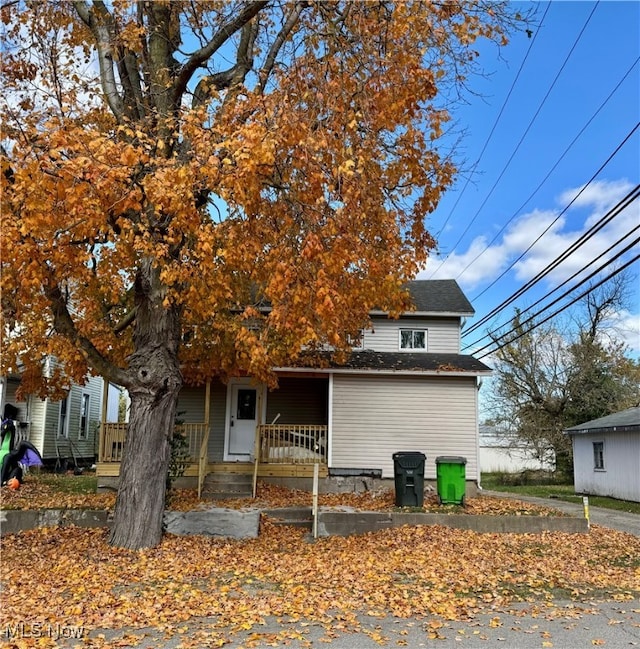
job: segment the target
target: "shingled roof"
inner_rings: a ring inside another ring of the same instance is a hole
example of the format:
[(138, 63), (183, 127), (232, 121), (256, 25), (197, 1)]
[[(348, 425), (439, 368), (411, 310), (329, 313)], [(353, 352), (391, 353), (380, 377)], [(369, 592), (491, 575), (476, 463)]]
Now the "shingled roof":
[(565, 429), (564, 433), (573, 434), (611, 432), (640, 432), (640, 407), (633, 407), (622, 411), (615, 413), (593, 420)]
[(335, 363), (331, 364), (332, 369), (364, 370), (375, 371), (389, 371), (401, 373), (412, 372), (460, 372), (476, 374), (491, 373), (491, 369), (483, 363), (469, 355), (446, 353), (430, 353), (382, 352), (366, 350), (353, 352), (349, 357), (346, 363), (341, 364)]
[(428, 313), (449, 314), (463, 316), (472, 316), (475, 312), (471, 304), (454, 279), (445, 280), (415, 280), (407, 284), (410, 293), (417, 313), (422, 314)]
[(303, 355), (292, 367), (279, 367), (279, 372), (286, 369), (305, 370), (312, 369), (321, 373), (330, 372), (346, 373), (423, 374), (451, 374), (488, 375), (492, 373), (492, 369), (472, 356), (452, 353), (431, 353), (383, 352), (369, 350), (353, 351), (344, 362), (338, 362), (330, 352), (323, 352), (319, 357), (314, 355), (313, 359), (321, 358), (320, 366)]

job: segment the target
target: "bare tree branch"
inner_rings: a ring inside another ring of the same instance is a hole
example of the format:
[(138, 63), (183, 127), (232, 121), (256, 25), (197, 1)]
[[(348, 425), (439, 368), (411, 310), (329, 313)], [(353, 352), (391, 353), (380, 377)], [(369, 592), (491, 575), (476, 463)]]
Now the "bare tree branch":
[(125, 330), (129, 326), (135, 321), (135, 318), (137, 309), (135, 307), (130, 311), (129, 311), (125, 317), (113, 328), (114, 333), (118, 334)]
[(276, 60), (278, 54), (281, 48), (291, 31), (298, 21), (303, 9), (308, 6), (308, 2), (302, 1), (295, 4), (290, 12), (284, 25), (273, 42), (263, 65), (259, 73), (260, 83), (260, 91), (263, 92)]
[(211, 40), (205, 46), (194, 52), (188, 60), (182, 66), (178, 75), (174, 89), (174, 100), (178, 99), (184, 92), (190, 79), (198, 68), (206, 61), (235, 33), (241, 29), (257, 15), (261, 9), (269, 4), (269, 0), (256, 0), (245, 4), (232, 19), (223, 24)]
[(58, 284), (51, 284), (45, 290), (45, 295), (50, 301), (54, 319), (54, 329), (76, 345), (89, 361), (93, 369), (103, 376), (118, 384), (126, 387), (130, 382), (127, 372), (121, 369), (106, 359), (97, 349), (89, 339), (79, 333), (71, 316), (64, 296)]
[[(114, 67), (113, 39), (114, 27), (112, 16), (102, 2), (95, 2), (93, 9), (83, 0), (74, 0), (74, 7), (78, 15), (91, 31), (95, 37), (99, 63), (101, 84), (109, 107), (118, 121), (122, 119), (124, 112), (124, 102), (118, 91), (118, 87)], [(97, 19), (94, 10), (100, 12), (100, 19)]]
[(244, 25), (240, 42), (238, 48), (236, 58), (236, 62), (231, 68), (213, 75), (209, 75), (200, 80), (195, 90), (192, 105), (196, 107), (204, 103), (209, 96), (212, 89), (221, 90), (236, 86), (243, 82), (247, 74), (253, 65), (253, 49), (257, 33), (257, 22), (253, 21)]

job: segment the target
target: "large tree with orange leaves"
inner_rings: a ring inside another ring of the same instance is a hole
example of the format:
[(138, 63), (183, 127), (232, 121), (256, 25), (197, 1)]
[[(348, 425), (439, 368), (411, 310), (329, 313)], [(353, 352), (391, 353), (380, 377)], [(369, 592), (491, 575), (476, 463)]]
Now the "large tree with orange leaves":
[[(164, 487), (177, 395), (183, 383), (244, 372), (265, 380), (273, 368), (320, 347), (347, 351), (349, 337), (363, 326), (373, 305), (395, 314), (404, 307), (403, 282), (415, 274), (433, 244), (424, 222), (453, 178), (454, 166), (436, 147), (447, 118), (438, 90), (459, 83), (474, 62), (473, 42), (482, 37), (501, 43), (515, 18), (504, 4), (493, 2), (209, 1), (55, 0), (38, 2), (4, 1), (4, 40), (2, 250), (3, 372), (21, 367), (23, 391), (44, 393), (94, 372), (127, 388), (133, 401), (111, 541), (120, 547), (139, 548), (156, 544), (161, 537)], [(43, 360), (51, 354), (62, 362), (63, 375), (45, 376)]]

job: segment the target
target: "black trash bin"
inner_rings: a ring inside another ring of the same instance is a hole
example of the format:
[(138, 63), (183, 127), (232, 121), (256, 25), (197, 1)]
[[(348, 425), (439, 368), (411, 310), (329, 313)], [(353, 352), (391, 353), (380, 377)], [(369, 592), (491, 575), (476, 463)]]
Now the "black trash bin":
[(395, 486), (395, 504), (399, 507), (422, 507), (424, 503), (424, 482), (425, 464), (426, 456), (420, 452), (408, 452), (403, 452), (393, 453)]

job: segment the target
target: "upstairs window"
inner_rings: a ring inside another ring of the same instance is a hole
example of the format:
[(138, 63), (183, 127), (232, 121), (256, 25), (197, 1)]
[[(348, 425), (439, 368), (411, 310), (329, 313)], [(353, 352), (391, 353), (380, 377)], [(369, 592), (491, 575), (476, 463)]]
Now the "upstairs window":
[(596, 470), (605, 471), (604, 460), (604, 442), (600, 441), (601, 442), (593, 442), (594, 468)]
[(411, 351), (416, 350), (421, 351), (425, 351), (427, 347), (427, 330), (404, 329), (400, 329), (400, 349)]
[(349, 335), (347, 334), (346, 338), (349, 345), (353, 350), (364, 350), (364, 331), (365, 330), (361, 329), (357, 336)]

